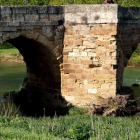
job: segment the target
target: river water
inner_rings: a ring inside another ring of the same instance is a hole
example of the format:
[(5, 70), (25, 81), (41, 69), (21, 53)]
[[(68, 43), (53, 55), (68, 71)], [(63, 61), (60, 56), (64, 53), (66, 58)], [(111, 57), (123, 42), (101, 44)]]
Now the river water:
[(18, 90), (20, 87), (23, 81), (23, 80), (26, 76), (26, 67), (25, 63), (7, 63), (1, 62), (0, 65), (0, 97), (2, 97), (4, 92), (6, 92), (14, 90)]
[[(0, 65), (0, 97), (2, 97), (4, 93), (10, 91), (14, 90), (18, 90), (20, 87), (23, 81), (26, 76), (26, 67), (25, 63), (7, 63), (1, 62)], [(123, 85), (130, 86), (134, 83), (140, 84), (140, 68), (125, 68), (123, 78)], [(135, 98), (139, 97), (140, 95), (140, 86), (138, 87), (132, 87), (134, 90)], [(140, 106), (140, 102), (136, 102), (139, 104)]]

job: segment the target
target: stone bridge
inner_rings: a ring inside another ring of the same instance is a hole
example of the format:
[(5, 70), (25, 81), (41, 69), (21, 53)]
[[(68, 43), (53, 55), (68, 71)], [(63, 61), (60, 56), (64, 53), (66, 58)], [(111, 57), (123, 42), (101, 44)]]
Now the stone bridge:
[(17, 48), (23, 56), (27, 67), (28, 91), (28, 100), (35, 103), (41, 103), (45, 106), (61, 106), (70, 103), (76, 106), (80, 106), (92, 103), (98, 105), (102, 104), (104, 98), (115, 97), (121, 89), (123, 81), (123, 72), (133, 52), (138, 46), (140, 38), (140, 8), (136, 7), (123, 7), (115, 4), (113, 5), (77, 5), (55, 6), (31, 6), (17, 7), (13, 6), (9, 7), (5, 6), (0, 6), (0, 43), (7, 41)]

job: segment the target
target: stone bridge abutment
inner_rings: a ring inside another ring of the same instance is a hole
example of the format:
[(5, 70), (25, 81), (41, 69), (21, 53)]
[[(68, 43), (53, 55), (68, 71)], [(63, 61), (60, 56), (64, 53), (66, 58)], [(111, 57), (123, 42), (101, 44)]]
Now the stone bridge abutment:
[(23, 56), (27, 67), (28, 90), (29, 100), (36, 103), (40, 102), (45, 106), (59, 106), (66, 105), (68, 102), (77, 106), (83, 106), (92, 103), (98, 105), (103, 104), (104, 98), (115, 97), (117, 93), (121, 89), (123, 81), (123, 72), (132, 54), (139, 44), (140, 36), (140, 8), (124, 7), (115, 4), (113, 5), (77, 5), (55, 6), (47, 6), (41, 7), (37, 6), (17, 7), (8, 7), (4, 6), (0, 7), (0, 42), (7, 41), (17, 48)]

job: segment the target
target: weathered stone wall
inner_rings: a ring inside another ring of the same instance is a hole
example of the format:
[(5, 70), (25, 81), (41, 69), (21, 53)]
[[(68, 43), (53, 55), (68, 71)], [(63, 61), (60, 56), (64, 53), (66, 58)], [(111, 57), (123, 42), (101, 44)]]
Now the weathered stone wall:
[(19, 7), (0, 7), (0, 42), (7, 41), (17, 47), (23, 56), (27, 67), (27, 71), (29, 96), (29, 100), (35, 103), (40, 103), (47, 106), (53, 106), (64, 105), (69, 102), (77, 106), (82, 106), (91, 103), (99, 105), (104, 103), (104, 98), (115, 97), (118, 90), (121, 90), (123, 79), (123, 71), (131, 55), (139, 43), (139, 19), (140, 12), (139, 8), (126, 8), (113, 4), (115, 5), (78, 5), (56, 6), (45, 6), (39, 7), (35, 6)]
[(80, 105), (82, 100), (82, 103), (88, 103), (93, 102), (97, 104), (101, 104), (102, 102), (103, 101), (98, 98), (103, 98), (114, 97), (116, 94), (116, 76), (117, 72), (116, 67), (117, 63), (116, 54), (117, 47), (115, 43), (116, 39), (115, 35), (117, 34), (117, 24), (94, 24), (90, 25), (82, 25), (70, 26), (66, 26), (66, 30), (64, 40), (63, 63), (63, 69), (64, 71), (62, 87), (63, 94), (61, 95), (65, 95), (65, 99), (72, 102), (73, 104)]

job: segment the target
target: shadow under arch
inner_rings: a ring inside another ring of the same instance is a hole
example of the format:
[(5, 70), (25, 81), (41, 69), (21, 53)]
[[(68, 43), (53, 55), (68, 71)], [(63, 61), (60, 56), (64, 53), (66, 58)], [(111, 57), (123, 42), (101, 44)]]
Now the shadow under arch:
[[(16, 99), (16, 106), (21, 105), (22, 114), (26, 116), (35, 116), (37, 117), (45, 115), (44, 114), (43, 108), (47, 109), (46, 110), (45, 114), (50, 116), (54, 115), (55, 111), (57, 111), (57, 114), (63, 115), (63, 113), (66, 114), (68, 113), (68, 108), (63, 107), (64, 110), (60, 109), (60, 107), (64, 106), (68, 103), (63, 98), (61, 95), (61, 74), (62, 68), (61, 66), (62, 62), (62, 58), (61, 56), (59, 60), (59, 54), (58, 56), (55, 52), (54, 54), (55, 47), (54, 49), (49, 49), (49, 43), (48, 46), (41, 43), (36, 40), (27, 38), (26, 36), (19, 36), (15, 38), (7, 40), (7, 42), (8, 42), (18, 49), (23, 56), (27, 69), (27, 90), (23, 90), (21, 93), (20, 97)], [(62, 49), (60, 53), (61, 55), (62, 53)]]

